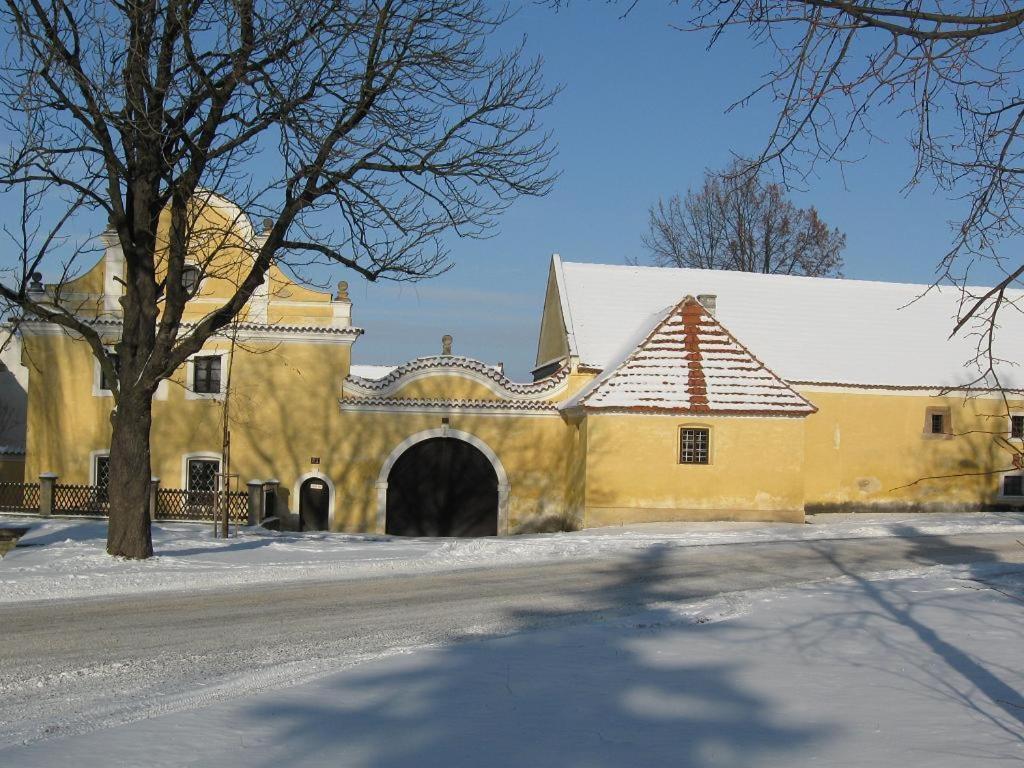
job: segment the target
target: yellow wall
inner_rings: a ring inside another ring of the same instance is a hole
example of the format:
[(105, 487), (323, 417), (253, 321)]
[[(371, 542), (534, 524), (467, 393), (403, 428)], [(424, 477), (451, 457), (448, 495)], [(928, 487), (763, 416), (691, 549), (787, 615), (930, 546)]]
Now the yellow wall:
[[(309, 456), (324, 449), (324, 442), (337, 439), (337, 399), (340, 395), (340, 383), (349, 370), (350, 344), (336, 344), (247, 342), (237, 345), (231, 357), (229, 407), (232, 441), (232, 472), (239, 473), (241, 488), (248, 479), (283, 475), (308, 464)], [(64, 335), (28, 336), (25, 341), (25, 362), (30, 367), (26, 473), (31, 479), (46, 471), (58, 472), (63, 483), (89, 483), (91, 452), (109, 449), (111, 397), (93, 395), (94, 360), (87, 346)], [(224, 399), (189, 399), (186, 392), (186, 371), (182, 367), (161, 389), (153, 403), (152, 470), (165, 487), (183, 487), (183, 455), (196, 452), (221, 453)], [(230, 341), (208, 342), (202, 353), (229, 351)]]
[[(894, 508), (971, 506), (994, 502), (1000, 478), (997, 470), (1009, 467), (1010, 455), (997, 447), (992, 433), (1008, 429), (1004, 402), (994, 398), (936, 397), (864, 390), (858, 392), (805, 389), (800, 392), (820, 409), (807, 419), (805, 476), (808, 511), (881, 506)], [(933, 437), (924, 433), (927, 409), (944, 406), (950, 407), (952, 438)], [(1018, 402), (1012, 406), (1020, 408), (1024, 403)]]
[[(591, 414), (587, 416), (586, 453), (585, 525), (590, 526), (664, 520), (803, 520), (803, 419), (794, 418), (693, 418), (659, 415)], [(683, 465), (678, 462), (679, 428), (686, 425), (707, 426), (711, 429), (711, 462), (707, 465)]]
[[(567, 504), (568, 468), (573, 459), (570, 435), (557, 413), (543, 416), (450, 414), (450, 430), (469, 433), (485, 443), (499, 458), (508, 478), (511, 491), (508, 512), (508, 530), (516, 533), (524, 524), (563, 515)], [(441, 415), (430, 413), (344, 412), (338, 422), (341, 438), (324, 444), (322, 469), (334, 482), (336, 489), (335, 530), (371, 531), (376, 529), (377, 505), (376, 483), (387, 458), (400, 443), (416, 433), (441, 427)]]

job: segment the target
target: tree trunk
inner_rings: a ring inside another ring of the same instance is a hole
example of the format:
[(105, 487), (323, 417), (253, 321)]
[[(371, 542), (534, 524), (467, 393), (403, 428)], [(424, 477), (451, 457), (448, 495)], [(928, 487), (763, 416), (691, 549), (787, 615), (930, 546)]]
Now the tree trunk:
[(149, 512), (149, 501), (151, 474), (150, 433), (152, 418), (152, 395), (146, 391), (121, 391), (116, 413), (112, 415), (113, 428), (110, 452), (110, 471), (108, 493), (110, 502), (107, 547), (108, 554), (134, 559), (143, 559), (152, 556), (153, 552)]

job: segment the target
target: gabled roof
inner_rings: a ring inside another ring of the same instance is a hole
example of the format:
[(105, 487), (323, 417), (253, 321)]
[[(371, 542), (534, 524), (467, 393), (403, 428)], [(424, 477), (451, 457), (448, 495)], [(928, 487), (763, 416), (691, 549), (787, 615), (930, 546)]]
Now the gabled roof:
[(611, 366), (573, 399), (573, 404), (589, 409), (646, 410), (695, 414), (805, 416), (817, 410), (759, 360), (731, 334), (692, 296), (688, 296), (660, 316), (655, 325), (618, 365)]
[[(969, 362), (975, 356), (977, 339), (970, 328), (949, 340), (962, 297), (960, 288), (854, 280), (755, 274), (729, 271), (625, 266), (565, 262), (553, 259), (570, 349), (581, 365), (603, 371), (616, 361), (618, 352), (643, 326), (652, 313), (676, 303), (682, 295), (717, 294), (716, 317), (787, 382), (864, 386), (930, 388), (967, 386), (975, 382), (982, 371)], [(1000, 315), (996, 354), (1003, 360), (1024, 363), (1020, 339), (1024, 337), (1024, 291), (1010, 290), (1006, 297), (1017, 306), (1007, 306)], [(1003, 386), (1024, 388), (1024, 370), (1011, 364), (997, 367)], [(988, 289), (967, 288), (968, 295), (980, 295)]]

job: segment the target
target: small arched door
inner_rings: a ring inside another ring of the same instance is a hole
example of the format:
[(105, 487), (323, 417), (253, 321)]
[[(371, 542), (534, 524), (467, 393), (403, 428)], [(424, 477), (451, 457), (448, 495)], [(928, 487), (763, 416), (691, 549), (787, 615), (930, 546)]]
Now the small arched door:
[(498, 480), (494, 468), (486, 455), (470, 443), (454, 438), (437, 437), (416, 443), (401, 455), (390, 470), (387, 482), (386, 517), (386, 532), (393, 535), (474, 537), (498, 535)]
[(301, 484), (299, 494), (300, 530), (327, 530), (329, 519), (330, 491), (327, 483), (323, 477), (310, 477)]

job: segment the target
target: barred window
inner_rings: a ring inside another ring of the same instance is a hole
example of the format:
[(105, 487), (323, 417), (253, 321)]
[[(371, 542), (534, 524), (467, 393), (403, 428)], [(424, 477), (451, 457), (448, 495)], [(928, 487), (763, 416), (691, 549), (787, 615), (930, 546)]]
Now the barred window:
[(939, 438), (944, 439), (952, 437), (952, 418), (951, 409), (946, 406), (934, 406), (925, 408), (925, 420), (923, 428), (923, 433), (926, 438)]
[[(101, 366), (100, 373), (100, 389), (106, 391), (113, 391), (114, 386), (114, 382), (107, 374), (105, 370)], [(115, 373), (118, 373), (120, 366), (119, 355), (115, 352), (107, 350), (107, 354), (113, 366)]]
[(110, 466), (110, 460), (109, 455), (96, 455), (94, 459), (94, 483), (97, 489), (97, 500), (105, 503), (108, 499), (108, 493)]
[(710, 429), (705, 428), (697, 428), (685, 427), (680, 429), (680, 464), (709, 464)]
[(1024, 496), (1024, 476), (1020, 475), (1006, 475), (1003, 479), (1003, 496)]
[(193, 365), (194, 369), (193, 378), (193, 389), (194, 393), (215, 394), (221, 392), (221, 356), (202, 356), (194, 358)]
[(220, 462), (216, 459), (188, 459), (186, 480), (187, 504), (193, 507), (211, 507), (215, 504), (218, 487), (218, 475), (220, 471)]
[(1024, 415), (1011, 415), (1011, 438), (1024, 438)]

